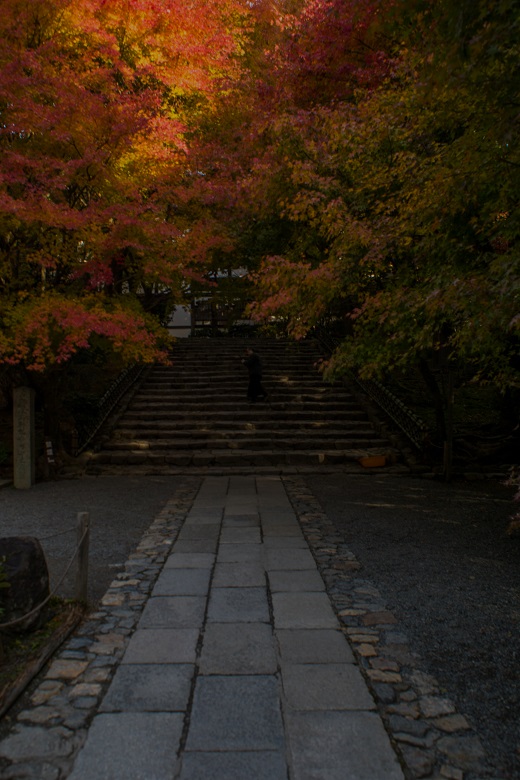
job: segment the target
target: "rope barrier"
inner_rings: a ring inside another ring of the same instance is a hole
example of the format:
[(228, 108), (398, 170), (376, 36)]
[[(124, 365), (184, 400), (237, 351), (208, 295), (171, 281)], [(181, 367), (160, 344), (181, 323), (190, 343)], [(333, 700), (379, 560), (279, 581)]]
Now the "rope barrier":
[(41, 537), (39, 537), (39, 541), (45, 541), (54, 538), (58, 537), (58, 536), (67, 534), (77, 530), (76, 527), (72, 527), (64, 531), (56, 532), (56, 533)]
[(38, 605), (25, 615), (21, 617), (5, 623), (0, 623), (0, 630), (5, 630), (21, 623), (41, 611), (46, 604), (56, 595), (57, 591), (65, 579), (72, 565), (78, 556), (82, 544), (89, 533), (89, 528), (88, 525), (78, 543), (75, 550), (66, 568), (61, 577), (47, 597)]

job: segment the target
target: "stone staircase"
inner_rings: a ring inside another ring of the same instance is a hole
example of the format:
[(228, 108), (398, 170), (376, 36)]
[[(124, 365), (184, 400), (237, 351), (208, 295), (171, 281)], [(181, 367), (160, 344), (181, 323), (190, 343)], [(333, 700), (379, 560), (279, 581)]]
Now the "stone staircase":
[[(375, 433), (364, 411), (342, 383), (331, 385), (324, 382), (314, 364), (321, 357), (317, 343), (312, 341), (297, 343), (285, 340), (263, 339), (245, 340), (218, 338), (178, 340), (171, 354), (171, 366), (155, 366), (148, 374), (117, 423), (109, 438), (91, 458), (90, 467), (124, 466), (147, 467), (148, 471), (162, 472), (182, 467), (201, 467), (211, 470), (229, 467), (249, 469), (267, 467), (278, 470), (290, 467), (328, 465), (355, 462), (364, 456), (385, 454), (395, 460), (396, 450)], [(246, 346), (252, 346), (260, 354), (264, 369), (263, 383), (269, 394), (268, 401), (249, 404), (246, 398), (247, 372), (241, 361)]]

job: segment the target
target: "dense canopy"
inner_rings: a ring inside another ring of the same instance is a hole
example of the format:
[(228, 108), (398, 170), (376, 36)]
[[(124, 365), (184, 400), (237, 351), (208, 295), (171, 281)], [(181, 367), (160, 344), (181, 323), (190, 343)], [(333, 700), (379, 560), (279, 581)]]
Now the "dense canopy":
[(258, 320), (281, 323), (298, 339), (319, 326), (332, 327), (340, 340), (330, 370), (357, 369), (367, 376), (436, 356), (442, 361), (463, 361), (471, 378), (496, 382), (502, 389), (518, 385), (519, 273), (519, 10), (513, 0), (493, 4), (487, 0), (278, 0), (195, 0), (187, 4), (178, 0), (7, 0), (0, 18), (0, 239), (0, 362), (45, 372), (101, 338), (127, 360), (149, 361), (164, 358), (167, 342), (153, 307), (158, 292), (168, 291), (170, 306), (181, 300), (185, 286), (217, 266), (248, 266), (255, 280), (250, 311)]

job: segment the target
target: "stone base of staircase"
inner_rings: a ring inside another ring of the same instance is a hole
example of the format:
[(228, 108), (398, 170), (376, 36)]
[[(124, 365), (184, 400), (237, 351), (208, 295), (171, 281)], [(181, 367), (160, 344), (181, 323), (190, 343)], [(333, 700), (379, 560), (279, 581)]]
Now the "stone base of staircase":
[[(90, 474), (112, 473), (171, 474), (188, 472), (227, 473), (269, 472), (278, 474), (322, 470), (355, 470), (365, 474), (382, 468), (402, 471), (398, 450), (374, 431), (364, 411), (344, 384), (324, 384), (315, 366), (321, 355), (314, 341), (300, 344), (278, 340), (265, 339), (253, 342), (227, 339), (191, 339), (178, 343), (172, 351), (172, 366), (157, 366), (149, 372), (112, 431), (106, 436), (97, 452), (85, 453), (82, 466)], [(269, 393), (269, 401), (251, 405), (246, 404), (247, 375), (241, 361), (245, 346), (257, 348), (264, 363), (264, 384)]]
[(364, 450), (336, 450), (320, 451), (314, 450), (289, 452), (269, 450), (252, 451), (252, 450), (235, 449), (209, 451), (207, 450), (163, 454), (139, 451), (103, 452), (90, 455), (88, 469), (98, 466), (140, 466), (152, 468), (161, 467), (225, 467), (232, 466), (263, 467), (310, 466), (357, 464), (361, 466), (360, 459), (380, 455), (386, 458), (385, 466), (395, 465), (397, 458), (397, 453), (389, 448)]
[(267, 476), (272, 475), (282, 476), (320, 474), (341, 474), (357, 475), (361, 478), (376, 475), (396, 476), (410, 473), (410, 469), (402, 464), (398, 464), (370, 469), (364, 468), (357, 462), (350, 462), (339, 464), (316, 464), (285, 465), (279, 464), (264, 466), (247, 466), (242, 463), (236, 466), (179, 466), (167, 465), (159, 466), (133, 465), (89, 464), (84, 468), (72, 468), (62, 476), (78, 477), (82, 475), (95, 476), (122, 476), (126, 475), (141, 476), (227, 476), (238, 475), (245, 476), (254, 474)]

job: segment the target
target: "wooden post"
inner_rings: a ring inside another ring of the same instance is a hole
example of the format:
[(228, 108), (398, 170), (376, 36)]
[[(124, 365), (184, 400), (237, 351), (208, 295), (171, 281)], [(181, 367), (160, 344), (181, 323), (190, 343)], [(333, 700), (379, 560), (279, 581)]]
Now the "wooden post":
[(90, 516), (88, 512), (80, 512), (78, 515), (77, 540), (78, 548), (78, 565), (76, 583), (76, 599), (83, 602), (87, 602), (88, 578), (89, 546), (90, 526)]

